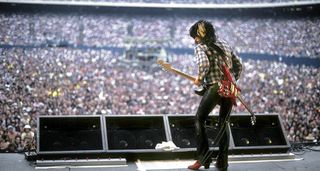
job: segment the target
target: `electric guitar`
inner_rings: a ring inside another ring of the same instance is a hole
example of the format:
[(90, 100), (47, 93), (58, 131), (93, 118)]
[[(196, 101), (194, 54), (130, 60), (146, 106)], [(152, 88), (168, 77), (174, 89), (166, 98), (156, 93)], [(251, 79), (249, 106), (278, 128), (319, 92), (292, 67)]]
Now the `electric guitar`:
[[(218, 94), (225, 97), (231, 98), (232, 101), (235, 106), (236, 104), (236, 99), (238, 99), (248, 111), (251, 115), (251, 124), (255, 126), (256, 120), (256, 118), (254, 113), (244, 101), (241, 96), (240, 94), (240, 90), (237, 86), (233, 80), (229, 70), (224, 64), (221, 71), (225, 74), (225, 78), (219, 83), (219, 87)], [(158, 58), (157, 63), (157, 64), (161, 66), (165, 71), (171, 72), (183, 77), (193, 82), (197, 79), (196, 78), (185, 73), (179, 70), (174, 68), (168, 63)], [(195, 90), (195, 93), (199, 95), (203, 95), (206, 90), (206, 85), (201, 85), (201, 89), (199, 90)]]

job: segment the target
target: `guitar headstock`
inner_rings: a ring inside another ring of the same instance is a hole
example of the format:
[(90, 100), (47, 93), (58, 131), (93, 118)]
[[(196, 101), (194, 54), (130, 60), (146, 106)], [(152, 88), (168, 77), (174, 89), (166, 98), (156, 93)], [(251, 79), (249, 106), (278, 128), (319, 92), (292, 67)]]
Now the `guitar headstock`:
[(168, 63), (163, 60), (159, 59), (157, 60), (157, 64), (161, 66), (162, 68), (163, 69), (167, 71), (172, 71), (172, 67), (171, 64)]

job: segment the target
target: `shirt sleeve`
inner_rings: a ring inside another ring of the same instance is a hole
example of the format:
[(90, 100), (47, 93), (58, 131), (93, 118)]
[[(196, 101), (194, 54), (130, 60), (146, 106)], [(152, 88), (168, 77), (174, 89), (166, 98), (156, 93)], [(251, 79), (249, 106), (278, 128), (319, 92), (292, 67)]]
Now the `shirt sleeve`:
[(195, 47), (195, 52), (196, 60), (198, 67), (198, 77), (200, 81), (204, 81), (203, 80), (208, 72), (209, 72), (210, 64), (209, 60), (206, 54), (203, 49), (202, 47), (201, 49), (201, 45), (199, 45)]
[(23, 132), (21, 135), (21, 140), (24, 141), (24, 140), (26, 136), (27, 135)]
[(241, 60), (234, 52), (230, 53), (232, 54), (232, 70), (234, 74), (235, 79), (238, 80), (240, 77), (242, 70), (242, 65)]

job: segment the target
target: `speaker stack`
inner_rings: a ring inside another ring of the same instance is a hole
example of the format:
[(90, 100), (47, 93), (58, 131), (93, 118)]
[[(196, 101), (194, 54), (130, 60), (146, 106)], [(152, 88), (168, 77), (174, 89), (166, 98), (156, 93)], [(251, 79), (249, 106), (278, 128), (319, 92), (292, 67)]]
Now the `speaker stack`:
[[(193, 150), (196, 146), (196, 135), (194, 121), (195, 123), (195, 116), (185, 115), (167, 115), (169, 127), (170, 127), (169, 132), (170, 130), (171, 140), (179, 147), (185, 149), (189, 149)], [(209, 117), (206, 122), (207, 128), (207, 132), (209, 145), (210, 147), (214, 147), (214, 143), (213, 138), (217, 135), (218, 129), (218, 117), (216, 116), (209, 116)]]
[(290, 146), (288, 141), (286, 138), (285, 132), (282, 124), (280, 116), (277, 114), (261, 114), (257, 116), (256, 124), (253, 127), (250, 123), (251, 121), (249, 115), (242, 114), (238, 115), (230, 116), (230, 127), (233, 146), (233, 151), (237, 153), (253, 153), (251, 152), (260, 153), (264, 152), (271, 153), (282, 153), (287, 151)]
[(105, 116), (107, 138), (108, 146), (108, 150), (139, 150), (143, 149), (145, 150), (149, 149), (154, 150), (157, 143), (161, 143), (163, 141), (167, 141), (166, 131), (165, 128), (164, 120), (162, 115), (158, 116), (154, 116), (149, 115), (149, 116)]
[(48, 153), (46, 154), (55, 153), (66, 153), (89, 152), (103, 152), (105, 143), (103, 134), (101, 130), (102, 126), (102, 121), (100, 116), (57, 116), (40, 116), (38, 119), (38, 142), (37, 140), (38, 153)]
[[(98, 153), (102, 154), (115, 153), (139, 153), (143, 152), (154, 153), (158, 153), (162, 151), (155, 150), (156, 144), (168, 141), (173, 141), (179, 147), (181, 151), (194, 153), (196, 150), (196, 138), (194, 122), (194, 115), (121, 115), (104, 116), (41, 116), (38, 118), (37, 149), (37, 154), (79, 154)], [(257, 123), (253, 127), (250, 122), (250, 115), (246, 114), (236, 114), (230, 116), (230, 123), (228, 128), (230, 133), (230, 144), (229, 149), (231, 153), (276, 153), (285, 152), (290, 148), (289, 143), (286, 138), (281, 120), (278, 114), (261, 114), (257, 115)], [(213, 141), (218, 131), (218, 115), (210, 115), (206, 123), (208, 137), (210, 149), (216, 150), (219, 148), (215, 146)]]

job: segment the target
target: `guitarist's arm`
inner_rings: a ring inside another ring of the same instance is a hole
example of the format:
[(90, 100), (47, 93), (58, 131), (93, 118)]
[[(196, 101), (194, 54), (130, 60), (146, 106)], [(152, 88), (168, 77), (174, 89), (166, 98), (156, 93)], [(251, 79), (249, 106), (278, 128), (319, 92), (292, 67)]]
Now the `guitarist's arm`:
[(231, 53), (232, 57), (232, 71), (236, 80), (238, 80), (240, 77), (242, 70), (243, 66), (242, 68), (242, 63), (240, 58), (233, 52)]
[(198, 76), (195, 82), (196, 86), (199, 83), (203, 82), (203, 81), (205, 77), (209, 71), (210, 67), (210, 63), (208, 58), (206, 54), (203, 50), (204, 47), (200, 47), (204, 45), (198, 44), (195, 48), (195, 52), (196, 60), (198, 67)]

